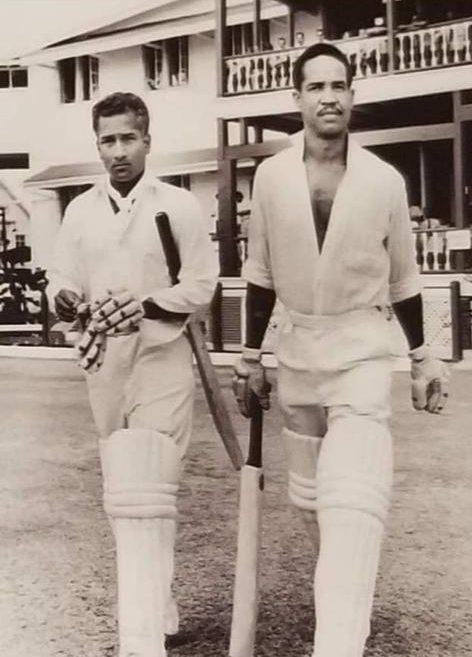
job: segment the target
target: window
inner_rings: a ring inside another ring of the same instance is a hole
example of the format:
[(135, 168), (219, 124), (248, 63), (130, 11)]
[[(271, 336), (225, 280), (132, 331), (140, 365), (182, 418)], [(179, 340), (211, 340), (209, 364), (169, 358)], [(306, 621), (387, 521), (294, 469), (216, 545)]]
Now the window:
[(146, 82), (149, 88), (154, 89), (170, 86), (181, 86), (188, 82), (189, 67), (188, 46), (188, 37), (184, 36), (150, 43), (143, 46), (143, 56)]
[(169, 70), (169, 78), (171, 86), (178, 86), (182, 84), (186, 84), (188, 79), (188, 37), (179, 37), (167, 40), (166, 45)]
[(190, 175), (186, 174), (176, 175), (161, 176), (160, 179), (162, 181), (175, 186), (189, 190), (190, 190)]
[(25, 234), (16, 234), (15, 238), (16, 246), (17, 247), (22, 247), (26, 246), (26, 241)]
[(98, 58), (90, 56), (83, 56), (79, 58), (70, 58), (58, 61), (58, 65), (60, 81), (61, 95), (61, 99), (63, 103), (71, 103), (82, 100), (92, 100), (96, 95), (99, 88), (99, 62)]
[[(258, 51), (254, 42), (253, 23), (247, 23), (243, 24), (235, 25), (226, 28), (226, 42), (230, 44), (230, 51), (227, 55), (232, 56), (248, 54)], [(261, 20), (261, 50), (273, 50), (270, 40), (270, 24), (269, 20)]]
[(88, 100), (92, 99), (97, 94), (99, 86), (99, 65), (97, 57), (86, 56), (80, 57), (80, 62), (82, 73), (82, 81), (83, 99)]
[(0, 88), (11, 88), (28, 87), (28, 68), (12, 65), (14, 66), (0, 66)]
[(83, 184), (81, 185), (72, 185), (60, 187), (57, 191), (58, 191), (59, 201), (61, 209), (61, 216), (63, 217), (66, 209), (68, 205), (75, 197), (91, 188), (94, 185), (90, 184)]
[(0, 153), (0, 169), (29, 169), (29, 153)]
[(155, 42), (157, 43), (148, 44), (143, 47), (143, 53), (146, 81), (148, 85), (151, 89), (157, 89), (161, 87), (163, 80), (163, 47), (161, 42)]

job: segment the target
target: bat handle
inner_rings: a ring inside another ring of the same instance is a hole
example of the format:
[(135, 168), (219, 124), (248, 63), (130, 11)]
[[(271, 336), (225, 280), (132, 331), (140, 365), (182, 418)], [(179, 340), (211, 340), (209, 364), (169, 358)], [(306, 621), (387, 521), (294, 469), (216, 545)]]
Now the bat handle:
[(256, 395), (252, 395), (251, 402), (250, 428), (247, 464), (258, 468), (262, 467), (262, 447), (263, 425), (263, 410)]

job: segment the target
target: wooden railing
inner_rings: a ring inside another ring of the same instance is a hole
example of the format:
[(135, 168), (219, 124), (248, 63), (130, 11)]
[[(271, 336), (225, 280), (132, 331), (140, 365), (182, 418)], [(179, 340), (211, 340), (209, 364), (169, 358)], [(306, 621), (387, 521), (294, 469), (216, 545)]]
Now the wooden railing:
[[(396, 33), (394, 39), (394, 62), (389, 60), (388, 36), (360, 37), (334, 42), (347, 55), (352, 67), (354, 79), (363, 79), (396, 73), (425, 70), (441, 67), (472, 63), (472, 19), (463, 21), (434, 25), (420, 29)], [(291, 48), (287, 49), (268, 51), (225, 58), (226, 79), (225, 83), (226, 95), (256, 93), (290, 88), (294, 85), (292, 75), (294, 63), (304, 48)]]
[(461, 271), (465, 267), (460, 262), (458, 256), (459, 252), (450, 248), (450, 242), (451, 234), (462, 229), (442, 227), (432, 229), (414, 228), (415, 240), (416, 257), (421, 273), (445, 273)]

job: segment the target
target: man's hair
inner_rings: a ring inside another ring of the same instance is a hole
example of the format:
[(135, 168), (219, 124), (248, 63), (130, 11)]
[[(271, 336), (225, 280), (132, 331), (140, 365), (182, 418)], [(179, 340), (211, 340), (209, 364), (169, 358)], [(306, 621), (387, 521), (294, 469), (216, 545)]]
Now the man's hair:
[(353, 75), (352, 69), (348, 59), (342, 51), (334, 45), (326, 42), (321, 42), (310, 46), (299, 56), (294, 65), (293, 72), (293, 83), (296, 90), (300, 92), (304, 77), (304, 66), (306, 62), (320, 56), (329, 56), (335, 58), (343, 64), (346, 70), (346, 77), (349, 88), (351, 86)]
[(100, 117), (108, 117), (128, 113), (134, 113), (140, 125), (141, 130), (144, 135), (148, 134), (150, 121), (148, 108), (142, 99), (138, 96), (129, 92), (116, 92), (107, 96), (95, 104), (92, 110), (92, 118), (93, 130), (97, 132)]

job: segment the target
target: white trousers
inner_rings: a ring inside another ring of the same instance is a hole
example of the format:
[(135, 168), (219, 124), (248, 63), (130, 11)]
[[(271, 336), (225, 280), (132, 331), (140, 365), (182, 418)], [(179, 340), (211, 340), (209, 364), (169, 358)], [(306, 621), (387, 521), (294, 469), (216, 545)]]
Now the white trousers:
[(101, 369), (96, 374), (86, 375), (89, 398), (96, 425), (101, 436), (105, 438), (113, 432), (122, 428), (135, 428), (152, 429), (161, 433), (172, 435), (179, 447), (182, 457), (185, 455), (190, 438), (194, 397), (194, 378), (190, 345), (183, 333), (174, 340), (157, 346), (142, 340), (139, 332), (131, 335), (108, 339), (105, 361)]
[(279, 365), (278, 395), (285, 422), (284, 439), (289, 459), (289, 497), (306, 514), (311, 512), (318, 520), (320, 545), (314, 581), (316, 621), (314, 657), (361, 657), (369, 631), (372, 604), (384, 523), (388, 510), (392, 479), (392, 443), (388, 426), (391, 367), (389, 332), (386, 317), (376, 308), (332, 316), (316, 317), (290, 313), (287, 323), (281, 333), (278, 353)]
[[(106, 439), (114, 432), (123, 428), (134, 430), (149, 429), (172, 438), (177, 446), (182, 470), (191, 435), (195, 383), (193, 371), (191, 350), (186, 337), (182, 334), (172, 341), (157, 346), (141, 338), (139, 332), (128, 336), (108, 339), (105, 363), (96, 374), (86, 376), (89, 398), (96, 425), (102, 439)], [(174, 569), (174, 552), (176, 528), (174, 520), (166, 522), (165, 534), (166, 548), (165, 563), (159, 564), (166, 572), (165, 577), (172, 583)], [(178, 611), (171, 594), (167, 602), (164, 624), (166, 634), (175, 634), (178, 629)]]

